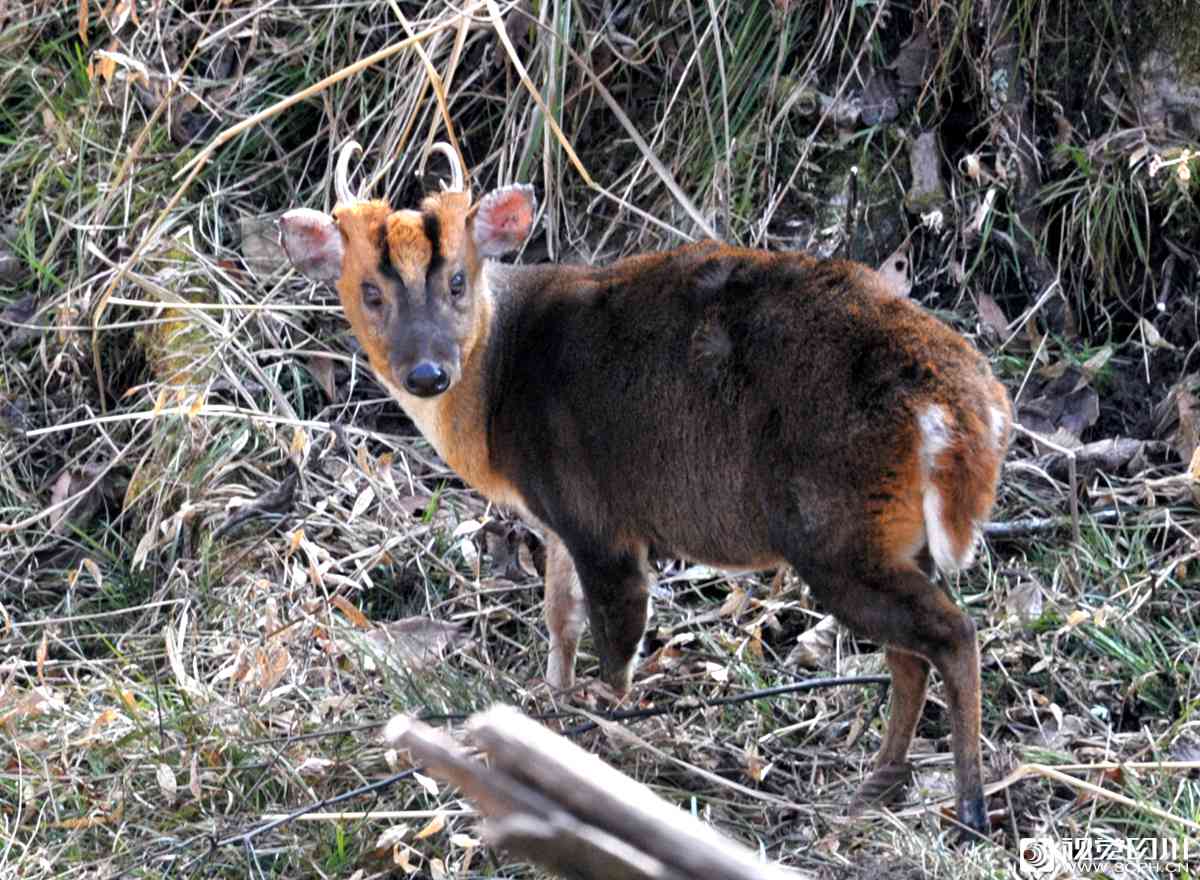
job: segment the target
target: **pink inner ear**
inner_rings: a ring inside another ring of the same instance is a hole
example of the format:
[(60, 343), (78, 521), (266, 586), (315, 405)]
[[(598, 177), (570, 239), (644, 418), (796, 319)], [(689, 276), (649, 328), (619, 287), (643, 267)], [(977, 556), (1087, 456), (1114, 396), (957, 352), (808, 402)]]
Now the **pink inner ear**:
[(532, 187), (525, 185), (514, 185), (491, 192), (481, 200), (475, 212), (473, 236), (478, 249), (484, 256), (499, 256), (516, 249), (527, 237), (531, 228), (535, 211), (535, 202)]
[(286, 212), (279, 220), (280, 242), (293, 265), (306, 276), (314, 280), (334, 282), (340, 277), (344, 250), (340, 233), (334, 220), (327, 214), (309, 209), (301, 208)]

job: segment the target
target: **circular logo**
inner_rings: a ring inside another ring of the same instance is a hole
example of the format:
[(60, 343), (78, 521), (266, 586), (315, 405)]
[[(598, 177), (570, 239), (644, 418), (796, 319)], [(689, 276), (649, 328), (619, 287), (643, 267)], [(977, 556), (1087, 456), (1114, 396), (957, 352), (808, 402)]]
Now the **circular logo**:
[(1026, 876), (1037, 878), (1052, 877), (1056, 871), (1057, 865), (1054, 856), (1054, 842), (1047, 838), (1021, 838), (1019, 844), (1019, 861), (1021, 873)]

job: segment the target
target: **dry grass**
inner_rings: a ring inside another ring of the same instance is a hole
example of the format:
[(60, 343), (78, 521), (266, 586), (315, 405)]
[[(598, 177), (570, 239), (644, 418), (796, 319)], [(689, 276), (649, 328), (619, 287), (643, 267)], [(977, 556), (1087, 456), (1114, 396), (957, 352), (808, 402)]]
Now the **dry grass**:
[[(507, 33), (541, 99), (524, 89), (483, 7), (469, 21), (443, 3), (189, 5), (166, 0), (123, 20), (124, 4), (90, 4), (88, 47), (79, 43), (77, 10), (34, 2), (0, 17), (0, 139), (0, 573), (0, 876), (385, 876), (401, 855), (418, 876), (539, 876), (481, 847), (468, 803), (413, 776), (331, 808), (358, 816), (288, 821), (246, 838), (264, 820), (374, 783), (406, 768), (377, 744), (376, 727), (396, 712), (422, 713), (453, 728), (464, 715), (499, 700), (538, 714), (564, 709), (535, 686), (545, 661), (536, 537), (485, 504), (448, 471), (369, 376), (331, 296), (290, 273), (273, 245), (273, 218), (291, 206), (328, 207), (331, 150), (350, 136), (366, 146), (365, 185), (404, 206), (437, 185), (438, 165), (421, 171), (423, 150), (452, 124), (478, 191), (518, 179), (535, 184), (544, 212), (524, 259), (600, 260), (713, 232), (734, 241), (879, 260), (907, 241), (921, 300), (980, 342), (1013, 392), (1062, 403), (1052, 378), (1075, 366), (1100, 400), (1100, 418), (1082, 437), (1181, 440), (1187, 406), (1150, 410), (1196, 369), (1198, 248), (1185, 142), (1151, 127), (1109, 138), (1134, 107), (1104, 101), (1123, 79), (1087, 46), (1110, 47), (1121, 8), (1106, 3), (1084, 24), (1051, 4), (1010, 3), (1027, 69), (1036, 72), (1037, 143), (1051, 155), (1053, 102), (1076, 129), (1067, 166), (1047, 165), (1034, 204), (1048, 231), (1032, 245), (1021, 206), (1000, 178), (1006, 133), (973, 64), (972, 3), (938, 7), (934, 62), (914, 103), (892, 124), (836, 123), (872, 68), (890, 63), (913, 28), (913, 12), (874, 3), (666, 3), (541, 2), (507, 14)], [(825, 876), (1011, 876), (1018, 837), (1186, 835), (1150, 810), (1200, 819), (1195, 772), (1135, 770), (1074, 773), (1134, 799), (1132, 806), (1042, 778), (1013, 783), (992, 804), (1008, 811), (993, 844), (958, 850), (932, 809), (850, 823), (840, 817), (881, 736), (878, 687), (839, 687), (715, 707), (701, 702), (822, 675), (879, 673), (878, 653), (840, 631), (815, 674), (789, 659), (797, 638), (821, 617), (793, 575), (730, 578), (678, 564), (663, 568), (655, 619), (664, 649), (638, 689), (640, 701), (672, 712), (622, 723), (632, 736), (583, 733), (585, 746), (769, 858)], [(1198, 491), (1176, 455), (1147, 444), (1128, 462), (1069, 473), (1024, 437), (1014, 446), (996, 519), (1067, 517), (1067, 526), (992, 542), (978, 567), (953, 586), (981, 627), (988, 777), (1020, 765), (1197, 759)], [(973, 127), (947, 150), (943, 228), (903, 212), (909, 137), (922, 126), (951, 132), (965, 114)], [(377, 51), (440, 24), (420, 45), (442, 83), (443, 105), (419, 51), (405, 50), (253, 125), (220, 147), (185, 189), (178, 174), (219, 132)], [(952, 792), (948, 723), (936, 691), (920, 729), (918, 804)], [(1067, 291), (1063, 299), (1025, 288), (1023, 256), (1039, 241)], [(990, 187), (994, 212), (974, 226)]]

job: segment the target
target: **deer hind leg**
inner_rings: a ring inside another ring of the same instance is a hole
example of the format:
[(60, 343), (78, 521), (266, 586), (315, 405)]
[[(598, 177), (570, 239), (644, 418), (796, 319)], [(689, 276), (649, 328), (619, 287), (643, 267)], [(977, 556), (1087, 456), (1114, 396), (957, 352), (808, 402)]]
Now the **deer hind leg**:
[(931, 663), (943, 678), (952, 724), (959, 821), (974, 831), (986, 834), (987, 820), (983, 797), (980, 747), (981, 711), (979, 654), (973, 622), (914, 563), (904, 563), (893, 569), (865, 575), (828, 570), (809, 580), (820, 598), (855, 632), (889, 646), (888, 663), (898, 676), (891, 718), (876, 768), (904, 763), (925, 691), (921, 684)]
[(547, 533), (544, 614), (549, 636), (549, 655), (545, 679), (551, 687), (560, 690), (572, 687), (574, 683), (574, 665), (579, 641), (587, 615), (587, 605), (574, 563), (562, 540), (552, 533)]
[(911, 783), (913, 775), (913, 768), (907, 757), (925, 701), (930, 665), (924, 657), (895, 648), (887, 648), (884, 653), (891, 672), (891, 702), (888, 721), (883, 741), (873, 771), (860, 788), (852, 803), (852, 813), (872, 804), (893, 804), (900, 800)]

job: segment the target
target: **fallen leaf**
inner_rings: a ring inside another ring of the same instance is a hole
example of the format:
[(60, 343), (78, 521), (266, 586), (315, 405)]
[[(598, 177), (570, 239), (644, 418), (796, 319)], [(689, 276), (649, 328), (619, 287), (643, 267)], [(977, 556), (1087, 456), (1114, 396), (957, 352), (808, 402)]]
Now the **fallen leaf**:
[(896, 74), (900, 87), (911, 90), (919, 90), (925, 86), (929, 73), (938, 57), (932, 46), (928, 31), (916, 22), (913, 34), (902, 44), (896, 58), (888, 65)]
[(1066, 714), (1056, 703), (1050, 703), (1046, 708), (1051, 717), (1044, 720), (1040, 719), (1036, 729), (1023, 738), (1030, 744), (1053, 749), (1067, 748), (1071, 742), (1088, 731), (1090, 724), (1088, 720), (1078, 715)]
[(389, 657), (407, 666), (425, 667), (439, 661), (449, 647), (462, 638), (463, 633), (458, 624), (440, 621), (422, 617), (411, 617), (377, 626), (367, 634), (369, 640)]
[[(41, 717), (54, 712), (62, 712), (65, 708), (65, 704), (50, 687), (38, 686), (26, 692), (16, 689), (5, 692), (0, 690), (0, 719), (0, 727), (4, 727), (13, 721)], [(43, 641), (47, 637), (43, 633)]]
[[(42, 331), (29, 326), (18, 326), (34, 324), (34, 317), (40, 304), (37, 295), (29, 294), (11, 303), (0, 312), (0, 331), (7, 334), (3, 344), (4, 351), (14, 351), (40, 336)], [(11, 259), (15, 264), (17, 259), (6, 253), (0, 244), (0, 284), (6, 283), (4, 276), (6, 260)]]
[(741, 614), (748, 606), (750, 601), (750, 597), (748, 593), (740, 587), (735, 585), (730, 591), (719, 611), (719, 617), (735, 617)]
[(173, 805), (177, 796), (177, 785), (174, 773), (168, 765), (161, 763), (156, 767), (156, 778), (161, 792), (168, 805)]
[(885, 69), (871, 70), (863, 88), (860, 100), (860, 111), (863, 124), (869, 126), (892, 122), (899, 114), (901, 105), (909, 95), (900, 88), (895, 72)]
[(1048, 361), (1049, 357), (1044, 344), (1044, 336), (1039, 329), (1035, 318), (1031, 317), (1026, 320), (1023, 330), (1031, 350), (1039, 362), (1044, 363)]
[(774, 764), (764, 761), (758, 754), (756, 749), (752, 747), (745, 754), (745, 771), (748, 777), (755, 782), (759, 783), (763, 782)]
[(995, 338), (1002, 339), (1008, 332), (1008, 322), (1002, 310), (994, 298), (983, 292), (977, 294), (976, 299), (977, 312), (983, 326), (994, 334)]
[(487, 551), (492, 558), (492, 571), (514, 582), (521, 582), (537, 575), (527, 548), (529, 531), (523, 524), (512, 522), (499, 522), (494, 520), (483, 524)]
[(478, 577), (480, 573), (480, 558), (478, 549), (474, 541), (469, 538), (462, 538), (456, 545), (464, 560), (475, 577)]
[(199, 801), (202, 796), (202, 790), (200, 782), (199, 761), (199, 754), (193, 750), (191, 757), (189, 769), (189, 776), (188, 789), (195, 801)]
[(103, 575), (97, 563), (92, 559), (85, 557), (80, 564), (80, 570), (86, 568), (92, 578), (95, 582), (97, 589), (102, 588), (103, 584)]
[(1090, 612), (1081, 609), (1077, 609), (1069, 614), (1066, 621), (1066, 629), (1072, 629), (1090, 620), (1092, 616)]
[(336, 386), (334, 374), (334, 362), (332, 358), (323, 354), (315, 354), (308, 357), (305, 363), (307, 368), (319, 386), (323, 390), (330, 401), (336, 401)]
[(148, 559), (149, 555), (157, 545), (157, 538), (155, 533), (152, 529), (147, 529), (139, 540), (131, 561), (131, 569), (136, 572), (143, 569)]
[(93, 735), (97, 732), (110, 724), (119, 717), (116, 709), (109, 707), (102, 710), (89, 726), (89, 734)]
[(762, 660), (764, 656), (764, 651), (762, 637), (762, 626), (753, 627), (748, 645), (748, 649), (751, 655), (757, 659)]
[(1087, 359), (1082, 366), (1082, 370), (1089, 380), (1094, 379), (1097, 374), (1106, 366), (1114, 353), (1114, 349), (1110, 346), (1104, 346)]
[(257, 276), (267, 276), (287, 266), (287, 257), (279, 241), (279, 235), (276, 220), (248, 214), (241, 217), (239, 223), (242, 240), (242, 259), (248, 269)]
[(332, 566), (322, 561), (321, 548), (311, 542), (305, 542), (302, 546), (305, 552), (308, 570), (309, 581), (324, 593), (324, 573)]
[(431, 795), (436, 797), (439, 793), (439, 788), (437, 782), (430, 777), (418, 772), (414, 771), (413, 778)]
[(410, 829), (410, 825), (404, 823), (386, 828), (376, 840), (375, 845), (376, 850), (390, 850), (394, 847), (402, 842)]
[(1031, 385), (1017, 402), (1017, 416), (1020, 424), (1035, 433), (1050, 436), (1061, 430), (1073, 441), (1063, 445), (1071, 446), (1078, 442), (1083, 432), (1095, 424), (1099, 416), (1099, 396), (1091, 385), (1085, 371), (1074, 364), (1060, 362), (1038, 373), (1051, 379), (1035, 388)]
[(1184, 462), (1190, 462), (1196, 449), (1200, 447), (1200, 399), (1195, 392), (1200, 391), (1200, 373), (1193, 373), (1183, 378), (1174, 385), (1163, 400), (1153, 408), (1156, 436), (1168, 442)]
[[(149, 69), (143, 62), (127, 54), (114, 50), (117, 43), (114, 39), (105, 50), (99, 50), (95, 53), (101, 62), (100, 72), (111, 71), (115, 74), (115, 70), (118, 66), (128, 72), (129, 78), (139, 83), (145, 83), (150, 80)], [(111, 78), (112, 74), (110, 72), (106, 78)]]
[(365, 630), (370, 629), (371, 623), (364, 613), (360, 610), (342, 595), (336, 595), (329, 601), (346, 616), (355, 627)]
[(1162, 338), (1157, 330), (1150, 321), (1143, 317), (1138, 320), (1138, 329), (1142, 337), (1144, 344), (1152, 348), (1159, 348), (1169, 350), (1176, 350), (1176, 346)]
[(1042, 615), (1044, 604), (1043, 592), (1040, 584), (1032, 580), (1020, 583), (1009, 591), (1007, 604), (1009, 612), (1015, 615), (1025, 626), (1040, 619)]
[(348, 517), (346, 522), (352, 522), (359, 516), (364, 513), (374, 500), (375, 496), (374, 490), (371, 486), (367, 486), (360, 493), (356, 499), (354, 504)]
[(45, 665), (48, 658), (48, 630), (43, 627), (41, 636), (36, 653), (36, 672), (37, 678), (40, 683), (45, 683)]
[(671, 669), (677, 666), (683, 655), (682, 646), (690, 643), (695, 640), (695, 635), (691, 633), (680, 633), (670, 638), (666, 644), (659, 648), (643, 661), (640, 667), (641, 673), (648, 677)]
[(958, 167), (960, 172), (964, 174), (971, 181), (977, 182), (982, 178), (985, 173), (979, 154), (974, 152), (968, 154), (959, 160)]
[(97, 466), (87, 466), (80, 469), (66, 469), (56, 479), (51, 491), (51, 506), (63, 505), (51, 518), (51, 532), (61, 533), (69, 526), (81, 527), (91, 520), (105, 498), (113, 493), (113, 483), (110, 476), (106, 474)]
[(838, 623), (832, 615), (827, 615), (814, 626), (799, 635), (796, 645), (788, 655), (785, 661), (785, 666), (798, 666), (810, 669), (827, 669), (831, 667), (838, 629)]
[(1175, 740), (1170, 750), (1170, 759), (1174, 761), (1181, 761), (1200, 762), (1200, 742), (1182, 736)]
[(997, 188), (993, 186), (988, 189), (976, 207), (971, 221), (964, 230), (966, 237), (970, 240), (982, 234), (992, 213), (993, 207), (997, 193)]
[[(439, 832), (445, 827), (445, 818), (443, 814), (438, 814), (431, 819), (414, 837), (415, 840), (423, 839)], [(433, 794), (437, 794), (434, 790)]]
[(108, 21), (111, 31), (115, 33), (122, 29), (132, 14), (136, 24), (137, 22), (137, 15), (132, 0), (120, 0), (111, 11), (108, 16)]
[(313, 756), (309, 756), (297, 766), (296, 770), (301, 776), (318, 777), (322, 777), (326, 775), (328, 770), (336, 764), (335, 760)]
[(290, 664), (290, 655), (287, 649), (281, 645), (276, 645), (269, 649), (259, 649), (256, 656), (258, 673), (257, 684), (259, 690), (265, 694), (273, 689), (282, 679)]
[(405, 844), (400, 843), (393, 847), (392, 857), (394, 865), (399, 868), (407, 875), (411, 875), (419, 869), (410, 863), (409, 858), (410, 848)]
[(134, 715), (139, 714), (139, 707), (135, 696), (132, 691), (123, 688), (119, 692), (119, 696), (128, 713)]
[(451, 536), (453, 539), (457, 539), (470, 536), (474, 534), (480, 529), (484, 527), (484, 523), (478, 520), (472, 519), (468, 519), (461, 522), (455, 528)]

